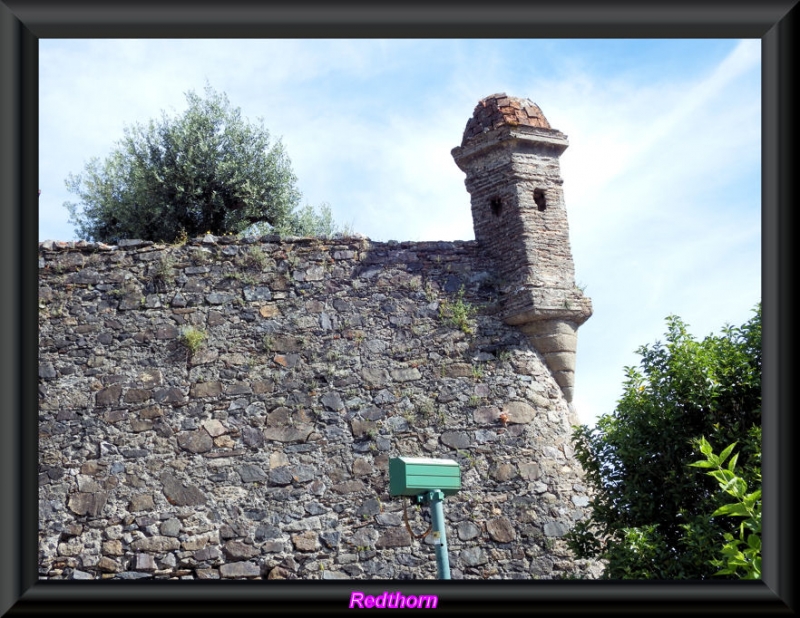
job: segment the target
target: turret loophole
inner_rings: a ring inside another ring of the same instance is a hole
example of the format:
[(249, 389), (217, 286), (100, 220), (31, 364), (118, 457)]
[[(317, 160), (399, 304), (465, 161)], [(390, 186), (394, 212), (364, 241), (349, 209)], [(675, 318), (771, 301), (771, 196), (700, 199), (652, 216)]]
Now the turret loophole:
[(538, 188), (533, 190), (533, 199), (536, 204), (539, 211), (544, 211), (547, 206), (546, 202), (546, 198), (543, 190)]

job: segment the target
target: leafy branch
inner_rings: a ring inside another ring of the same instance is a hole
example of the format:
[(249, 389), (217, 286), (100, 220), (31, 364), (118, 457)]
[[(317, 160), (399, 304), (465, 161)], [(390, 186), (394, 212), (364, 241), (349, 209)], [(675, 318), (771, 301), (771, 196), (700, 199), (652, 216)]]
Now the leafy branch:
[[(725, 543), (721, 550), (723, 559), (712, 561), (713, 566), (722, 567), (715, 575), (734, 575), (742, 579), (761, 579), (761, 488), (749, 493), (746, 481), (734, 473), (739, 453), (731, 455), (736, 443), (729, 445), (718, 456), (714, 454), (711, 446), (705, 438), (701, 437), (697, 443), (701, 452), (707, 459), (688, 464), (693, 467), (711, 469), (707, 474), (717, 480), (721, 490), (732, 496), (736, 500), (718, 508), (712, 513), (712, 517), (721, 516), (742, 517), (738, 538), (729, 532), (724, 533)], [(722, 467), (730, 455), (727, 465)]]

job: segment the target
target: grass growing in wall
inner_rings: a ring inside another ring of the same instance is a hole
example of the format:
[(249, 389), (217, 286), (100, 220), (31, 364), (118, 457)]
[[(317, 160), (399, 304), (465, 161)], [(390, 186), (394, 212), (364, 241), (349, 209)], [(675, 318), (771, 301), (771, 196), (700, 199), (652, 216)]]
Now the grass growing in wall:
[(268, 266), (268, 256), (260, 246), (251, 246), (243, 257), (243, 265), (247, 268), (262, 271)]
[(191, 355), (195, 354), (202, 346), (207, 336), (205, 332), (190, 326), (184, 329), (183, 330), (179, 338), (180, 342), (189, 353)]
[(475, 315), (476, 309), (469, 302), (464, 300), (464, 288), (462, 285), (454, 300), (445, 300), (440, 304), (439, 311), (440, 319), (469, 335), (474, 333), (474, 328), (471, 322), (471, 318)]
[(153, 265), (151, 269), (151, 283), (155, 291), (163, 292), (167, 290), (168, 286), (174, 283), (174, 274), (173, 270), (176, 265), (175, 259), (172, 255), (164, 253)]

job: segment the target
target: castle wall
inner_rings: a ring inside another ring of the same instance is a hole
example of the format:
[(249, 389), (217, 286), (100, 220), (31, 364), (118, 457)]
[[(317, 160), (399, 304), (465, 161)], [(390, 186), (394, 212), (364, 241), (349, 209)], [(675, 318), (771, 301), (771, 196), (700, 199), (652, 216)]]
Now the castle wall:
[[(208, 237), (177, 247), (128, 240), (116, 249), (93, 243), (41, 243), (39, 257), (39, 570), (41, 578), (324, 578), (436, 578), (432, 541), (412, 539), (403, 522), (402, 500), (388, 496), (388, 459), (400, 455), (451, 458), (461, 463), (463, 490), (444, 502), (452, 578), (549, 578), (596, 575), (591, 566), (573, 561), (561, 537), (583, 516), (589, 499), (570, 446), (570, 411), (561, 389), (525, 334), (502, 321), (496, 278), (474, 242), (373, 243), (365, 239), (265, 239), (251, 243)], [(408, 510), (415, 533), (425, 530), (419, 511)], [(187, 346), (191, 332), (205, 338), (193, 353)]]

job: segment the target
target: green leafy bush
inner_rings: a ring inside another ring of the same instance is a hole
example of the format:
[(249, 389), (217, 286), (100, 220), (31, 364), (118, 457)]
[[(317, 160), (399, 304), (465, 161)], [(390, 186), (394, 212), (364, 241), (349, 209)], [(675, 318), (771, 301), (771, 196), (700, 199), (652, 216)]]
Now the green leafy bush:
[(578, 523), (567, 536), (569, 546), (578, 558), (591, 558), (605, 562), (605, 579), (706, 579), (716, 575), (717, 548), (725, 533), (735, 534), (739, 522), (728, 516), (710, 517), (723, 503), (715, 480), (689, 467), (697, 459), (695, 443), (702, 435), (717, 444), (739, 443), (740, 475), (751, 487), (760, 482), (761, 362), (761, 309), (759, 304), (752, 319), (741, 327), (725, 327), (720, 335), (710, 335), (699, 341), (690, 336), (684, 323), (674, 315), (667, 319), (666, 342), (640, 347), (641, 367), (626, 369), (625, 389), (612, 414), (600, 416), (595, 427), (577, 427), (573, 435), (576, 456), (584, 469), (586, 482), (592, 492), (589, 507), (590, 517)]

